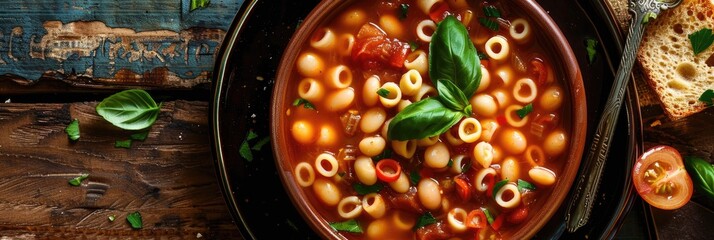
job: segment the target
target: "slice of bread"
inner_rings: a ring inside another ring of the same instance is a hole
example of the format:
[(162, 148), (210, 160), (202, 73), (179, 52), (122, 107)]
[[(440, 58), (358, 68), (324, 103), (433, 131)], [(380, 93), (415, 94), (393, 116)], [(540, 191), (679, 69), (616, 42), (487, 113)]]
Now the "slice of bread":
[(714, 29), (714, 0), (685, 0), (677, 7), (664, 11), (655, 20), (648, 22), (637, 56), (640, 64), (649, 84), (657, 94), (666, 114), (673, 120), (688, 116), (704, 109), (706, 105), (697, 99), (708, 89), (714, 89), (714, 45), (695, 56), (688, 35), (705, 28)]

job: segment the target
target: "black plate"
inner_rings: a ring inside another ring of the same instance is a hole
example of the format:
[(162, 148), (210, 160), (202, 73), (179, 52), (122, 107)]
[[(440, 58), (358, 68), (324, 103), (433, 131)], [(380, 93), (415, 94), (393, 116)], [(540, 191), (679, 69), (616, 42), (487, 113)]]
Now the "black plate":
[[(294, 1), (290, 0), (262, 1), (254, 0), (243, 3), (226, 36), (214, 71), (212, 113), (214, 157), (220, 183), (230, 211), (245, 238), (274, 239), (287, 236), (296, 239), (319, 238), (303, 220), (290, 201), (277, 174), (271, 149), (268, 144), (258, 151), (253, 151), (254, 158), (251, 162), (239, 156), (238, 149), (250, 130), (258, 134), (258, 139), (269, 135), (269, 117), (271, 96), (277, 66), (291, 36), (299, 23), (319, 1)], [(568, 39), (581, 67), (588, 101), (588, 140), (591, 135), (612, 82), (614, 69), (620, 56), (621, 37), (610, 34), (614, 26), (607, 10), (598, 0), (562, 1), (540, 0), (540, 4), (550, 13)], [(569, 239), (602, 238), (612, 238), (631, 207), (634, 198), (629, 178), (630, 166), (627, 160), (640, 151), (637, 144), (641, 142), (636, 92), (630, 86), (627, 96), (627, 107), (620, 116), (605, 172), (606, 172), (590, 223), (575, 233), (564, 233), (563, 205), (553, 218), (535, 237), (547, 239), (565, 238)], [(597, 55), (594, 63), (589, 63), (585, 48), (586, 39), (598, 39)], [(647, 234), (645, 229), (638, 235), (643, 236)]]

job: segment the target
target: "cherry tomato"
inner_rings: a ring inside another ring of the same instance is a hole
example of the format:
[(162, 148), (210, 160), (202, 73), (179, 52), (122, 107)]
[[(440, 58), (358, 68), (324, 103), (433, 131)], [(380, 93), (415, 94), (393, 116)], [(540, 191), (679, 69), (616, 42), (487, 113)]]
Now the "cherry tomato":
[(480, 209), (477, 209), (470, 211), (466, 218), (465, 221), (467, 228), (474, 228), (479, 229), (483, 228), (487, 226), (487, 219), (485, 213)]
[(469, 185), (466, 180), (465, 180), (461, 178), (455, 178), (454, 181), (457, 187), (457, 192), (460, 198), (465, 201), (470, 199), (471, 195), (471, 193)]
[(632, 171), (632, 178), (636, 189), (640, 196), (649, 204), (657, 208), (667, 210), (677, 209), (687, 203), (691, 198), (693, 191), (693, 185), (691, 179), (685, 169), (681, 156), (677, 150), (668, 146), (657, 146), (648, 150), (641, 155), (637, 161)]
[(383, 159), (378, 161), (376, 165), (376, 173), (379, 180), (386, 182), (393, 182), (397, 180), (401, 174), (401, 167), (399, 163), (395, 160), (391, 159)]

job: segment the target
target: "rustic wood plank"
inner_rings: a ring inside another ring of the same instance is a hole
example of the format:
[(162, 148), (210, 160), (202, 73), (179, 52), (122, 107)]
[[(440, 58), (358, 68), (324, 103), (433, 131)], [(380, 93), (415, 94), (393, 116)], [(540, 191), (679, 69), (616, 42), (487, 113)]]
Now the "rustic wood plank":
[[(189, 11), (189, 0), (147, 0), (140, 4), (110, 0), (27, 0), (5, 5), (0, 10), (0, 83), (0, 95), (15, 92), (7, 86), (21, 87), (35, 85), (41, 81), (51, 85), (64, 84), (69, 89), (120, 88), (134, 87), (151, 88), (163, 87), (174, 88), (192, 88), (198, 85), (207, 85), (210, 81), (218, 49), (234, 16), (244, 1), (240, 0), (223, 0), (213, 1), (205, 8)], [(37, 88), (31, 90), (52, 92), (52, 88)]]
[[(239, 234), (229, 215), (216, 180), (209, 147), (208, 102), (179, 100), (164, 103), (158, 121), (150, 128), (147, 140), (134, 143), (131, 149), (114, 148), (114, 141), (127, 139), (132, 132), (120, 130), (98, 116), (95, 111), (96, 102), (56, 104), (30, 104), (12, 103), (0, 104), (0, 155), (0, 221), (0, 235), (40, 237), (63, 238), (80, 235), (87, 237), (160, 237), (195, 238), (197, 234), (212, 238), (238, 238)], [(80, 121), (81, 138), (76, 142), (69, 141), (64, 129), (73, 117)], [(126, 214), (138, 210), (143, 216), (144, 230), (132, 230), (125, 220)], [(81, 173), (89, 173), (90, 177), (77, 187), (70, 186), (67, 181)], [(111, 223), (107, 218), (114, 213), (118, 219)]]

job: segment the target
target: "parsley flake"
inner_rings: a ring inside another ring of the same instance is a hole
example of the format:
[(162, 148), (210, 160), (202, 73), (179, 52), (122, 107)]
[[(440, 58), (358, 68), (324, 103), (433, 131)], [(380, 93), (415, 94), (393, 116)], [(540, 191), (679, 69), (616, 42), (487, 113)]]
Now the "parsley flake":
[[(242, 142), (239, 148), (239, 154), (250, 163), (253, 159), (253, 156), (249, 142), (249, 141), (258, 137), (256, 133), (251, 130), (249, 130), (245, 140)], [(256, 144), (257, 145), (252, 148), (256, 151), (260, 149), (263, 145), (269, 141), (264, 138)]]
[(410, 6), (409, 4), (401, 4), (399, 8), (400, 12), (399, 13), (399, 19), (402, 20), (407, 18), (408, 11)]
[(426, 213), (420, 216), (416, 223), (416, 224), (413, 229), (415, 231), (420, 228), (422, 227), (436, 223), (437, 221), (430, 212), (426, 212)]
[(333, 222), (329, 223), (330, 227), (331, 227), (336, 231), (348, 232), (353, 233), (363, 233), (363, 231), (358, 222), (354, 219), (351, 219), (346, 221), (340, 222)]
[(389, 96), (390, 92), (390, 91), (384, 88), (381, 88), (377, 90), (377, 94), (382, 97), (387, 98)]
[(377, 161), (387, 158), (392, 158), (393, 153), (391, 149), (387, 148), (383, 151), (383, 152), (373, 157), (372, 156), (372, 160), (376, 162)]
[(714, 44), (714, 34), (712, 34), (712, 29), (706, 28), (705, 28), (693, 33), (688, 36), (692, 45), (692, 50), (693, 48), (694, 55), (696, 55), (706, 50), (713, 42)]
[(598, 41), (597, 40), (588, 38), (587, 40), (586, 38), (586, 49), (588, 57), (589, 63), (591, 63), (592, 64), (595, 58), (597, 52), (596, 50), (598, 43)]
[(498, 182), (494, 184), (493, 193), (494, 200), (497, 195), (496, 193), (504, 186), (507, 184), (508, 184), (508, 179), (504, 179), (504, 180)]
[(501, 13), (500, 12), (495, 6), (491, 5), (483, 7), (483, 11), (485, 15), (485, 16), (490, 17), (500, 18), (501, 17)]
[(522, 108), (516, 111), (517, 115), (522, 119), (526, 117), (527, 115), (533, 111), (533, 107), (532, 103), (530, 103), (528, 104)]
[(68, 183), (73, 186), (80, 186), (82, 181), (88, 178), (89, 174), (87, 173), (83, 173), (79, 176), (69, 180)]
[(316, 110), (316, 106), (307, 100), (302, 98), (297, 98), (299, 99), (294, 100), (292, 105), (295, 106), (303, 105), (303, 107), (307, 109)]
[(134, 212), (129, 214), (128, 214), (126, 218), (129, 223), (133, 229), (141, 229), (143, 226), (141, 214), (138, 212)]
[(520, 192), (523, 192), (523, 189), (531, 190), (535, 190), (536, 188), (536, 186), (531, 183), (521, 179), (518, 179), (517, 182), (517, 187)]
[(115, 143), (115, 148), (124, 148), (129, 149), (131, 148), (132, 140), (130, 139), (126, 139), (128, 140), (116, 140)]
[(268, 136), (266, 136), (256, 143), (251, 149), (257, 151), (261, 150), (263, 146), (269, 142), (270, 142), (270, 137)]
[(491, 224), (494, 222), (494, 218), (493, 216), (487, 208), (483, 208), (483, 206), (481, 209), (484, 214), (486, 217), (488, 223)]
[(453, 159), (449, 159), (449, 161), (447, 163), (447, 167), (452, 167), (454, 162)]
[(480, 61), (481, 60), (488, 60), (488, 56), (484, 53), (480, 51), (477, 51), (477, 55)]
[(352, 185), (354, 190), (360, 195), (365, 195), (371, 193), (375, 193), (381, 191), (383, 187), (383, 184), (379, 183), (378, 183), (371, 185), (365, 185), (360, 183), (356, 183)]
[(710, 89), (707, 89), (699, 98), (698, 100), (703, 102), (706, 103), (707, 106), (711, 106), (714, 105), (714, 90)]
[(141, 132), (130, 135), (130, 139), (140, 141), (144, 141), (148, 136), (148, 131), (143, 131), (145, 132)]
[(416, 51), (419, 47), (419, 43), (416, 41), (410, 41), (409, 43), (410, 49), (412, 52)]
[(411, 184), (413, 185), (417, 185), (419, 182), (421, 178), (419, 172), (415, 169), (409, 173), (409, 179)]
[(482, 17), (481, 18), (480, 16), (479, 21), (481, 24), (483, 26), (493, 31), (498, 31), (499, 29), (499, 28), (498, 24), (494, 21), (488, 18)]
[(79, 139), (80, 137), (79, 120), (77, 119), (75, 119), (69, 123), (65, 129), (65, 131), (67, 134), (70, 140), (75, 141)]

